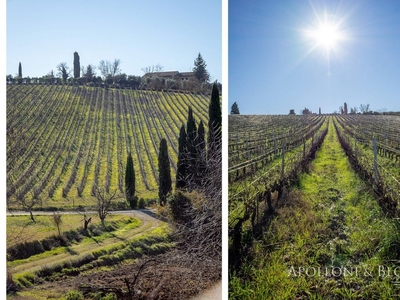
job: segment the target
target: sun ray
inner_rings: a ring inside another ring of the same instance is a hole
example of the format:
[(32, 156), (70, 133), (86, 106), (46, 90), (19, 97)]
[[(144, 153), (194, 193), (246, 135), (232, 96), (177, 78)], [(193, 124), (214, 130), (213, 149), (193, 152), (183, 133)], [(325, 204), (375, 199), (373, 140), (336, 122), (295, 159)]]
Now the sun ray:
[(303, 29), (302, 31), (305, 38), (310, 47), (306, 53), (304, 58), (309, 56), (311, 53), (318, 52), (323, 56), (326, 61), (329, 75), (331, 72), (331, 59), (338, 56), (344, 42), (348, 37), (345, 29), (344, 28), (345, 19), (349, 17), (348, 14), (342, 18), (338, 18), (338, 10), (333, 14), (329, 14), (326, 9), (323, 13), (318, 13), (318, 11), (314, 4), (309, 0), (309, 3), (315, 17), (314, 22), (310, 22), (309, 26)]

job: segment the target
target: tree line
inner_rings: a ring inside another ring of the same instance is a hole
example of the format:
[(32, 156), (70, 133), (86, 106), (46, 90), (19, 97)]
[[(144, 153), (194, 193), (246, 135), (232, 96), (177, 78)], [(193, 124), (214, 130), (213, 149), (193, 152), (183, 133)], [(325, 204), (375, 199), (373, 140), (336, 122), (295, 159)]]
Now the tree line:
[[(97, 66), (93, 64), (88, 64), (87, 66), (81, 65), (79, 53), (74, 52), (73, 57), (73, 66), (71, 69), (66, 62), (62, 62), (56, 66), (56, 69), (40, 77), (23, 77), (21, 61), (19, 62), (18, 73), (14, 76), (10, 74), (5, 77), (8, 84), (60, 84), (74, 84), (94, 86), (129, 87), (135, 89), (152, 89), (159, 90), (163, 89), (204, 91), (211, 89), (210, 75), (206, 68), (207, 65), (200, 53), (194, 61), (194, 65), (193, 70), (195, 79), (186, 81), (180, 81), (172, 79), (167, 79), (156, 76), (145, 78), (141, 76), (133, 75), (128, 75), (121, 70), (121, 61), (115, 58), (113, 61), (101, 60)], [(145, 74), (162, 72), (164, 67), (158, 64), (155, 66), (150, 66), (141, 69)], [(221, 92), (221, 87), (218, 82), (218, 87)]]

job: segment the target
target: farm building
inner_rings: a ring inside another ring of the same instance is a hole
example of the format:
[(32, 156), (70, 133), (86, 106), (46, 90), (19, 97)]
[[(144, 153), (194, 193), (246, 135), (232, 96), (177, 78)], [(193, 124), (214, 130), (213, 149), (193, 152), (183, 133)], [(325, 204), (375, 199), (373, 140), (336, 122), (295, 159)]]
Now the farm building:
[(164, 72), (157, 72), (147, 73), (142, 77), (143, 79), (148, 78), (157, 77), (165, 79), (169, 79), (185, 81), (193, 79), (195, 79), (195, 73), (193, 72), (187, 72), (171, 71), (168, 71)]

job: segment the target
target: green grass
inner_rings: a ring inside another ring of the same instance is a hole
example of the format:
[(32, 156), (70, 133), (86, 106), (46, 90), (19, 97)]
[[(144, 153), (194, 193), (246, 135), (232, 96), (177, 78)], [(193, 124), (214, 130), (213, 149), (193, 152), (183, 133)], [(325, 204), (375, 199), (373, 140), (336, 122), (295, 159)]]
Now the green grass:
[[(89, 237), (86, 237), (81, 240), (78, 245), (75, 243), (71, 245), (67, 246), (63, 246), (57, 247), (39, 254), (33, 255), (25, 259), (20, 259), (12, 261), (7, 263), (7, 266), (11, 268), (31, 263), (42, 260), (51, 259), (52, 257), (57, 258), (57, 255), (63, 254), (72, 255), (76, 255), (80, 253), (73, 249), (80, 245), (90, 247), (96, 243), (101, 250), (102, 245), (107, 239), (111, 239), (117, 237), (124, 239), (125, 236), (129, 235), (128, 231), (137, 228), (143, 224), (139, 219), (133, 218), (123, 218), (120, 216), (113, 221), (110, 220), (106, 221), (107, 231), (102, 231), (99, 223), (95, 227), (92, 223), (92, 231)], [(93, 232), (95, 230), (98, 234), (94, 235)]]
[[(34, 279), (49, 280), (57, 280), (62, 278), (66, 275), (74, 276), (80, 273), (86, 273), (97, 272), (101, 270), (106, 270), (110, 267), (122, 263), (126, 263), (141, 257), (146, 254), (149, 255), (162, 253), (167, 251), (174, 247), (173, 243), (169, 241), (169, 230), (166, 224), (146, 232), (142, 235), (133, 238), (127, 241), (113, 244), (99, 248), (82, 256), (75, 257), (65, 261), (61, 261), (55, 264), (49, 265), (45, 265), (40, 269), (36, 271), (31, 271), (21, 272), (12, 276), (15, 283), (22, 287), (33, 287)], [(30, 293), (30, 291), (19, 293), (20, 294)]]
[[(32, 221), (28, 215), (26, 216), (7, 216), (7, 248), (21, 241), (29, 242), (35, 240), (41, 240), (47, 237), (58, 234), (57, 227), (51, 222), (52, 216), (50, 215), (34, 215), (36, 223)], [(83, 227), (83, 216), (78, 214), (62, 214), (62, 220), (61, 231), (66, 231)], [(106, 222), (112, 222), (125, 220), (128, 218), (123, 215), (111, 214), (106, 217)], [(92, 218), (91, 224), (98, 225), (101, 223), (97, 214), (88, 214), (87, 216)]]
[[(370, 190), (365, 184), (353, 171), (337, 139), (334, 129), (331, 123), (326, 139), (311, 166), (309, 173), (305, 173), (300, 176), (299, 186), (291, 191), (284, 206), (279, 209), (271, 224), (265, 231), (262, 239), (254, 244), (239, 273), (232, 274), (229, 285), (230, 299), (394, 299), (400, 292), (392, 282), (393, 278), (384, 278), (377, 276), (377, 269), (382, 265), (394, 267), (396, 262), (391, 261), (398, 250), (399, 237), (398, 226), (395, 221), (385, 217)], [(372, 270), (372, 277), (361, 274), (350, 276), (305, 276), (297, 276), (290, 270), (298, 270), (299, 267), (310, 268), (323, 268), (341, 267)]]

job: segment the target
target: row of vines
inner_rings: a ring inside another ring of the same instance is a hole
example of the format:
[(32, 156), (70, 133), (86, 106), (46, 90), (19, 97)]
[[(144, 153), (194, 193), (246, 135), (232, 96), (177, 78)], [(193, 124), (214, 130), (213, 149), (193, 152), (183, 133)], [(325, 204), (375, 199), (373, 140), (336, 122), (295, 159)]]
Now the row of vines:
[(341, 143), (354, 167), (359, 171), (366, 180), (369, 180), (375, 191), (381, 198), (390, 213), (400, 215), (400, 118), (396, 116), (349, 116), (339, 116), (335, 118), (335, 127)]
[(324, 116), (260, 116), (229, 116), (229, 123), (229, 230), (231, 258), (234, 260), (241, 256), (243, 235), (247, 230), (254, 231), (256, 226), (262, 221), (262, 211), (272, 211), (274, 207), (272, 200), (272, 193), (277, 192), (278, 202), (282, 197), (286, 188), (296, 181), (297, 175), (304, 170), (310, 160), (314, 157), (317, 150), (326, 136), (329, 119)]
[(197, 94), (170, 92), (145, 91), (125, 89), (109, 89), (78, 86), (56, 85), (43, 86), (37, 85), (9, 85), (7, 89), (7, 201), (8, 205), (26, 199), (39, 199), (43, 207), (48, 206), (67, 206), (92, 203), (96, 186), (103, 188), (108, 192), (116, 190), (122, 196), (124, 192), (125, 165), (128, 152), (132, 153), (135, 169), (137, 193), (139, 197), (156, 197), (158, 185), (158, 153), (160, 139), (166, 138), (168, 143), (172, 178), (175, 178), (179, 129), (186, 121), (188, 107), (192, 107), (197, 122), (207, 124), (208, 96)]

